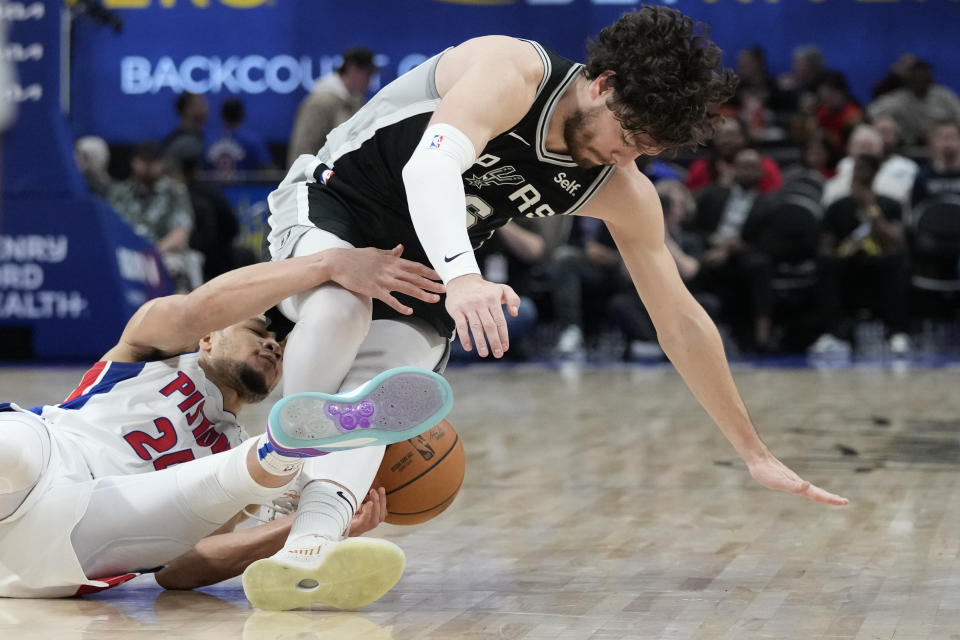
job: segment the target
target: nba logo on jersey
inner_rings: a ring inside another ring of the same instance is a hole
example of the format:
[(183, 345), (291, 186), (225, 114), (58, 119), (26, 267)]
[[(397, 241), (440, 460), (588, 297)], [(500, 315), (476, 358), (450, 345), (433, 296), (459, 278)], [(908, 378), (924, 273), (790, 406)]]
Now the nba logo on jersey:
[(326, 185), (335, 173), (332, 169), (325, 169), (321, 174), (320, 180), (322, 184)]
[(439, 148), (444, 136), (438, 134), (433, 136), (428, 148), (434, 149), (435, 148)]

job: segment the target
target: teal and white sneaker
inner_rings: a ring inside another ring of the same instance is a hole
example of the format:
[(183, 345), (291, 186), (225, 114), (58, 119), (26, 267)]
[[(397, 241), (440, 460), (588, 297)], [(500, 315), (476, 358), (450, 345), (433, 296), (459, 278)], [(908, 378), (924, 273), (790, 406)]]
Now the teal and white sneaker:
[(451, 410), (453, 400), (452, 389), (443, 377), (429, 370), (413, 367), (402, 367), (387, 370), (353, 391), (332, 395), (316, 392), (303, 392), (284, 397), (274, 405), (269, 414), (267, 432), (270, 445), (280, 454), (292, 457), (312, 457), (333, 451), (400, 442), (415, 437), (435, 425)]

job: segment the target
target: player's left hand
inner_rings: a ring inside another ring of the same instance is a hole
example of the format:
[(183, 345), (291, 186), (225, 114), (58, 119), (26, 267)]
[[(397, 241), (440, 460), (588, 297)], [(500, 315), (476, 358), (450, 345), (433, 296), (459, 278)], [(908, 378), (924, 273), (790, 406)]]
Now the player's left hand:
[(486, 357), (488, 353), (487, 343), (495, 358), (500, 358), (509, 347), (508, 327), (501, 305), (507, 305), (510, 315), (517, 316), (521, 299), (509, 285), (489, 282), (477, 274), (466, 274), (455, 278), (447, 283), (446, 310), (455, 323), (457, 334), (465, 351), (472, 350), (471, 333), (478, 353), (482, 357)]
[(367, 500), (363, 502), (351, 520), (350, 533), (350, 537), (355, 537), (367, 532), (375, 528), (384, 521), (387, 515), (387, 507), (385, 491), (386, 490), (382, 487), (368, 491)]
[(775, 490), (802, 495), (812, 500), (823, 503), (838, 506), (846, 505), (849, 501), (843, 497), (826, 491), (801, 478), (772, 454), (769, 454), (757, 461), (747, 463), (751, 476), (758, 482), (768, 488)]

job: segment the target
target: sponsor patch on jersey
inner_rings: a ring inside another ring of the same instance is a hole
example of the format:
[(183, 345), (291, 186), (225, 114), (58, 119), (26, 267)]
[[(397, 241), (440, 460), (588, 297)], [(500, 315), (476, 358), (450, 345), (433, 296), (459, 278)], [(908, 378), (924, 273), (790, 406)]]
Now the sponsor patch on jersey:
[(428, 148), (435, 149), (439, 149), (441, 145), (443, 140), (443, 136), (439, 134), (435, 134), (432, 139), (430, 143)]

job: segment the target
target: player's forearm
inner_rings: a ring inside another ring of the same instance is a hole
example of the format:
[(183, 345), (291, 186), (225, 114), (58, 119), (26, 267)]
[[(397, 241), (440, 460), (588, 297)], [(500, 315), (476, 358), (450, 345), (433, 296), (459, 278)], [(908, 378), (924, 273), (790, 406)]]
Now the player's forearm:
[(339, 249), (333, 249), (313, 255), (272, 262), (259, 263), (228, 272), (209, 281), (186, 296), (170, 301), (175, 307), (170, 312), (178, 315), (176, 326), (185, 334), (197, 339), (207, 334), (261, 313), (293, 294), (315, 287), (330, 280), (334, 272)]
[(471, 166), (476, 156), (471, 142), (463, 133), (448, 125), (437, 124), (428, 128), (409, 161), (401, 170), (412, 222), (417, 235), (429, 260), (445, 284), (462, 275), (480, 273), (465, 224), (465, 195), (461, 175), (462, 171)]
[(214, 535), (201, 540), (189, 551), (170, 562), (156, 574), (157, 583), (166, 589), (187, 590), (210, 585), (240, 575), (252, 562), (270, 556), (281, 548), (292, 525), (293, 515), (240, 531)]
[(725, 357), (720, 336), (713, 322), (698, 304), (692, 301), (688, 308), (678, 311), (666, 324), (672, 328), (658, 331), (658, 336), (662, 347), (694, 395), (743, 459), (748, 462), (761, 458), (769, 453), (752, 424), (744, 404), (735, 385)]

